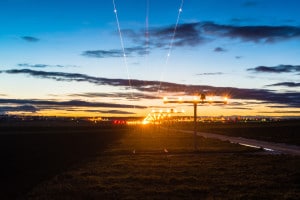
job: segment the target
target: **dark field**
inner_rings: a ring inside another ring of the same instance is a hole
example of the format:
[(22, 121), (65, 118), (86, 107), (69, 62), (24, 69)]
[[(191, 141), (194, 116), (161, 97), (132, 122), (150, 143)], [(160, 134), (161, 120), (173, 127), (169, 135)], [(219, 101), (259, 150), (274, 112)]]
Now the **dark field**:
[(50, 125), (41, 124), (37, 125), (32, 124), (26, 125), (10, 126), (0, 125), (1, 171), (1, 199), (158, 199), (300, 199), (300, 157), (285, 155), (269, 155), (257, 150), (226, 142), (198, 137), (199, 150), (195, 152), (193, 148), (193, 135), (163, 129), (156, 126), (140, 127), (101, 127), (90, 124), (80, 125), (55, 123)]
[(116, 130), (112, 128), (103, 130), (92, 126), (77, 126), (73, 124), (63, 125), (65, 124), (53, 124), (49, 126), (42, 123), (32, 124), (25, 123), (25, 124), (20, 123), (18, 126), (11, 126), (11, 124), (1, 124), (0, 129), (0, 156), (1, 160), (0, 171), (0, 199), (13, 199), (24, 196), (27, 192), (39, 183), (78, 164), (80, 164), (92, 159), (100, 153), (110, 144), (122, 136), (126, 131), (120, 129)]

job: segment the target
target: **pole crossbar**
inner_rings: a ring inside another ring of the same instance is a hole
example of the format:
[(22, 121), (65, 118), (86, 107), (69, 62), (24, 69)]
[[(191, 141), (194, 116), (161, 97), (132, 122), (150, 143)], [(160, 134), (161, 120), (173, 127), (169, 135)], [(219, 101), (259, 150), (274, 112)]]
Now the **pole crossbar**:
[(205, 101), (199, 100), (181, 100), (183, 101), (177, 100), (165, 100), (163, 101), (166, 105), (166, 103), (175, 103), (179, 104), (184, 103), (190, 103), (195, 104), (193, 103), (200, 104), (227, 104), (227, 101), (223, 100), (225, 101), (215, 101), (203, 100)]

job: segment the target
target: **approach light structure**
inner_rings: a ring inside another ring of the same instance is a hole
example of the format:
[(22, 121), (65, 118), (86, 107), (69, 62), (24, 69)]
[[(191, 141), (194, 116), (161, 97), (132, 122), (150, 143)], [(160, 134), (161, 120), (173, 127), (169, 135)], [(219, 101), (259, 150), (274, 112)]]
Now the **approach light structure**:
[(156, 123), (160, 123), (163, 120), (168, 118), (172, 116), (173, 113), (177, 114), (178, 113), (183, 113), (185, 112), (184, 109), (179, 110), (171, 108), (165, 110), (161, 109), (157, 110), (153, 109), (151, 111), (146, 117), (143, 121), (142, 124)]

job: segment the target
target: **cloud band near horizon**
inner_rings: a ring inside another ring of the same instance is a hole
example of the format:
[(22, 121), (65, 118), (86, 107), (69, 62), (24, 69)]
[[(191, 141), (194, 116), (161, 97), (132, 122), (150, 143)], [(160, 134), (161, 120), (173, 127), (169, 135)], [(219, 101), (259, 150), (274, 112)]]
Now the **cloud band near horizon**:
[[(175, 93), (182, 92), (188, 95), (193, 95), (198, 94), (204, 91), (211, 93), (218, 96), (222, 96), (228, 94), (235, 99), (250, 99), (263, 101), (271, 103), (275, 103), (286, 104), (290, 106), (299, 107), (300, 105), (300, 93), (296, 92), (278, 93), (271, 90), (261, 89), (245, 89), (230, 87), (219, 87), (200, 85), (189, 85), (167, 82), (161, 82), (160, 92), (165, 93)], [(39, 71), (27, 69), (14, 69), (10, 70), (6, 70), (2, 71), (3, 73), (14, 74), (26, 74), (35, 77), (55, 80), (56, 81), (67, 81), (86, 82), (98, 85), (106, 85), (118, 87), (123, 87), (128, 88), (128, 79), (112, 79), (100, 77), (96, 77), (83, 74), (75, 73), (57, 72), (53, 72)], [(141, 80), (131, 79), (131, 88), (142, 92), (153, 93), (153, 94), (158, 92), (160, 81), (155, 81)], [(106, 104), (96, 104), (98, 106), (106, 106)], [(87, 103), (86, 103), (87, 106), (95, 104)], [(62, 102), (61, 104), (68, 104), (68, 102)], [(83, 102), (77, 101), (79, 105)], [(72, 104), (77, 103), (76, 102), (71, 102)], [(151, 95), (148, 97), (153, 98)]]

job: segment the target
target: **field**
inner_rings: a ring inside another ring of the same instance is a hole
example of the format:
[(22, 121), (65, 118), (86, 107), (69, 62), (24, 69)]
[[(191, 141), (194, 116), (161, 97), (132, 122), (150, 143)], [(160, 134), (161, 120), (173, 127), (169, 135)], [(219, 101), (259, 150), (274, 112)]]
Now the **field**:
[(25, 122), (27, 123), (0, 124), (0, 155), (1, 159), (0, 172), (0, 199), (15, 199), (24, 196), (30, 189), (42, 181), (64, 171), (77, 164), (83, 163), (93, 158), (100, 153), (112, 142), (120, 138), (125, 131), (117, 129), (110, 128), (103, 130), (100, 135), (99, 127), (87, 126), (78, 126), (74, 124), (56, 123), (52, 124)]
[(45, 127), (44, 123), (38, 126), (34, 125), (26, 126), (1, 126), (1, 155), (3, 163), (1, 167), (1, 199), (141, 199), (300, 199), (300, 156), (278, 155), (270, 155), (261, 151), (229, 143), (211, 139), (197, 138), (199, 147), (197, 151), (194, 151), (193, 135), (168, 130), (158, 126), (102, 127), (91, 125), (53, 125)]
[[(244, 123), (246, 122), (234, 123), (204, 123), (198, 122), (197, 130), (199, 131), (208, 132), (227, 135), (230, 136), (242, 137), (261, 140), (296, 145), (300, 146), (300, 120), (286, 120), (288, 121), (267, 122), (261, 123), (263, 122), (252, 122)], [(178, 128), (183, 128), (193, 130), (193, 123), (182, 123), (179, 125), (174, 125)]]

